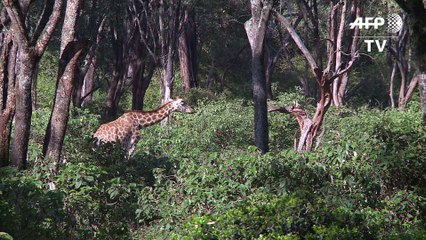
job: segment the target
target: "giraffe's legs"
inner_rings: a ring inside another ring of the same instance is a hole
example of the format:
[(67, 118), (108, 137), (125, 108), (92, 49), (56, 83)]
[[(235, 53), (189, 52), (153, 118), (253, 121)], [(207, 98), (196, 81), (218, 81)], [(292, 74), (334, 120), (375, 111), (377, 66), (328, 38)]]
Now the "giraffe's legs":
[(133, 134), (130, 138), (130, 139), (127, 144), (126, 148), (127, 152), (127, 158), (130, 159), (131, 155), (134, 153), (135, 149), (136, 146), (138, 142), (140, 137), (139, 134)]

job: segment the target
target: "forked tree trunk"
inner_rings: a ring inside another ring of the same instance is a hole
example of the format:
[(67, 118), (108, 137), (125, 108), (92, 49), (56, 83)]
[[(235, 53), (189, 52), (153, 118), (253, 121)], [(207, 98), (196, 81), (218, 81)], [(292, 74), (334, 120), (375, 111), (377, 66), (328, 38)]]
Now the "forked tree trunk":
[[(408, 77), (410, 74), (410, 63), (407, 59), (406, 49), (408, 41), (408, 36), (407, 17), (408, 16), (404, 15), (403, 20), (403, 26), (398, 35), (397, 42), (396, 40), (393, 48), (391, 41), (388, 48), (390, 54), (389, 58), (389, 62), (392, 63), (392, 57), (393, 55), (394, 61), (390, 78), (390, 86), (389, 93), (391, 100), (391, 107), (395, 109), (395, 103), (393, 102), (394, 94), (393, 95), (394, 87), (394, 80), (396, 75), (397, 69), (400, 77), (399, 91), (398, 98), (398, 109), (403, 110), (410, 101), (418, 82), (418, 78), (415, 73), (413, 77), (408, 83)], [(408, 54), (408, 58), (410, 59), (410, 54)]]
[(45, 50), (59, 20), (62, 10), (63, 0), (56, 0), (52, 7), (52, 1), (46, 1), (45, 6), (37, 25), (34, 30), (32, 36), (29, 36), (29, 28), (26, 24), (25, 20), (30, 6), (31, 1), (21, 2), (20, 6), (13, 1), (9, 1), (3, 0), (3, 5), (6, 9), (11, 21), (11, 29), (14, 36), (14, 40), (18, 46), (17, 69), (16, 83), (15, 87), (16, 91), (16, 109), (14, 135), (11, 154), (12, 159), (11, 163), (19, 169), (25, 169), (27, 162), (28, 143), (30, 134), (32, 110), (32, 99), (31, 95), (32, 79), (34, 75), (35, 68)]
[[(346, 73), (351, 69), (354, 62), (359, 56), (356, 52), (344, 68), (340, 67), (336, 67), (336, 71), (332, 74), (330, 70), (335, 66), (339, 57), (336, 53), (334, 45), (329, 42), (327, 46), (328, 58), (327, 66), (324, 71), (320, 68), (307, 48), (288, 20), (276, 11), (273, 11), (274, 15), (278, 21), (279, 24), (289, 33), (293, 40), (308, 62), (319, 86), (320, 92), (320, 98), (318, 102), (314, 116), (310, 119), (305, 109), (295, 106), (287, 107), (271, 106), (267, 107), (269, 112), (276, 111), (287, 113), (295, 116), (299, 124), (300, 130), (300, 135), (297, 146), (297, 151), (311, 151), (314, 143), (318, 136), (318, 133), (323, 123), (325, 115), (333, 100), (332, 89), (332, 84), (335, 79)], [(330, 39), (335, 39), (335, 23), (334, 25), (336, 11), (339, 6), (339, 2), (331, 8), (330, 17), (331, 22), (330, 27)]]
[[(347, 62), (353, 59), (355, 54), (358, 50), (358, 38), (360, 31), (358, 27), (350, 31), (351, 41), (350, 39), (349, 44), (346, 48), (350, 55), (350, 59), (346, 60), (343, 52), (344, 44), (345, 26), (347, 25), (348, 21), (346, 14), (348, 6), (348, 1), (345, 0), (341, 2), (344, 4), (341, 7), (339, 28), (338, 33), (336, 37), (336, 55), (335, 70), (337, 73), (340, 69), (345, 68), (344, 62)], [(343, 74), (335, 79), (333, 83), (333, 104), (337, 107), (344, 105), (347, 86), (349, 79), (349, 71)], [(357, 18), (361, 16), (361, 4), (360, 0), (352, 0), (350, 8), (349, 21), (353, 22), (352, 21)]]
[(251, 9), (252, 17), (244, 24), (245, 28), (251, 48), (252, 58), (251, 66), (253, 91), (254, 111), (254, 129), (255, 135), (254, 144), (264, 153), (269, 150), (268, 144), (269, 140), (268, 131), (267, 106), (267, 95), (266, 88), (265, 69), (263, 65), (264, 61), (264, 45), (267, 25), (272, 7), (273, 3), (267, 0), (251, 0)]

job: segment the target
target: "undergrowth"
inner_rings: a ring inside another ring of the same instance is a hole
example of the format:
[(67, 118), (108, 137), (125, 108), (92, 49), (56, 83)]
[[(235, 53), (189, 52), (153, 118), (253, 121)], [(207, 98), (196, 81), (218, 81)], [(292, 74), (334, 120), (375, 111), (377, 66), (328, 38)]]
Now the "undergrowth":
[[(42, 138), (49, 112), (41, 109), (34, 114), (29, 158), (31, 168), (19, 173), (11, 168), (0, 168), (0, 232), (6, 232), (16, 239), (275, 239), (422, 239), (426, 237), (425, 225), (426, 207), (425, 188), (426, 130), (421, 125), (419, 112), (416, 103), (404, 112), (363, 108), (356, 110), (330, 110), (326, 117), (325, 132), (317, 149), (310, 153), (297, 153), (292, 150), (297, 125), (294, 119), (283, 114), (271, 114), (269, 118), (271, 152), (262, 156), (252, 144), (252, 107), (249, 101), (212, 97), (211, 99), (191, 100), (198, 113), (191, 115), (175, 114), (171, 123), (167, 127), (155, 126), (142, 130), (142, 136), (134, 155), (129, 161), (125, 161), (125, 153), (118, 147), (103, 147), (94, 149), (92, 134), (100, 122), (100, 116), (87, 110), (73, 111), (64, 148), (64, 161), (57, 172), (52, 171), (54, 164), (40, 158)], [(293, 96), (280, 97), (281, 102), (292, 102)]]

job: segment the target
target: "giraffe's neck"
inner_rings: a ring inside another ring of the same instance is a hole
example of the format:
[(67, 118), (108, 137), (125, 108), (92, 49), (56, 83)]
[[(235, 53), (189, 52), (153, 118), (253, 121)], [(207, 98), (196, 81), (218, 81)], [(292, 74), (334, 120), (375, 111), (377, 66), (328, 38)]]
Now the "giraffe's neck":
[(138, 121), (140, 127), (146, 127), (154, 124), (159, 122), (169, 116), (173, 109), (172, 105), (172, 101), (163, 105), (157, 109), (153, 111), (145, 112), (139, 112), (140, 116), (137, 117)]

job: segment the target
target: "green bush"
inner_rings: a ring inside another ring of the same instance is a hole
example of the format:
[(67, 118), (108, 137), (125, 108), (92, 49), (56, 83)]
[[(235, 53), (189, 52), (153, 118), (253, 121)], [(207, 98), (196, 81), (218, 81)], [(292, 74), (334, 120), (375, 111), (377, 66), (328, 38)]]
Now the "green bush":
[[(44, 121), (51, 113), (42, 109), (36, 110), (33, 121), (30, 161), (31, 169), (20, 173), (8, 168), (0, 170), (0, 229), (17, 239), (56, 239), (66, 237), (81, 239), (252, 239), (422, 239), (426, 236), (425, 227), (426, 205), (424, 176), (426, 136), (416, 104), (404, 112), (375, 110), (363, 108), (356, 111), (348, 109), (330, 110), (325, 119), (325, 133), (317, 149), (310, 153), (297, 153), (292, 149), (294, 133), (298, 131), (297, 123), (292, 117), (281, 114), (271, 114), (269, 118), (271, 146), (271, 152), (262, 156), (252, 144), (252, 107), (247, 101), (227, 99), (221, 95), (194, 101), (197, 113), (190, 115), (174, 113), (171, 123), (164, 127), (157, 125), (141, 130), (141, 138), (134, 156), (129, 160), (125, 160), (125, 152), (118, 146), (103, 146), (94, 150), (92, 134), (99, 125), (99, 116), (86, 110), (72, 112), (63, 154), (65, 161), (56, 173), (52, 171), (53, 164), (40, 159), (42, 139), (45, 129)], [(294, 93), (279, 98), (280, 105), (293, 100)], [(48, 184), (57, 190), (47, 190)]]

